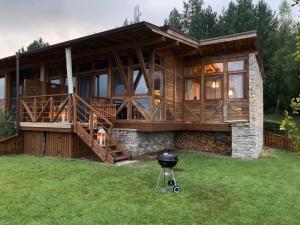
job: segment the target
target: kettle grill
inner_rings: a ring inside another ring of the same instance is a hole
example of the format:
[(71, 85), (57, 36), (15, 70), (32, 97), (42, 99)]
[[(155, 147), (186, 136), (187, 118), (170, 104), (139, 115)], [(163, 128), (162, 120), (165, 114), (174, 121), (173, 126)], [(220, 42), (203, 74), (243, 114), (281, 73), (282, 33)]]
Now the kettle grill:
[[(175, 178), (174, 172), (173, 171), (173, 167), (175, 167), (178, 161), (178, 157), (174, 154), (169, 153), (169, 151), (157, 156), (158, 163), (160, 164), (161, 168), (157, 184), (157, 189), (164, 193), (167, 191), (166, 178), (168, 178), (168, 183), (167, 181), (168, 186), (169, 186), (173, 187), (173, 191), (174, 193), (178, 193), (182, 190), (181, 189), (177, 184)], [(160, 186), (160, 184), (163, 179), (163, 186)]]

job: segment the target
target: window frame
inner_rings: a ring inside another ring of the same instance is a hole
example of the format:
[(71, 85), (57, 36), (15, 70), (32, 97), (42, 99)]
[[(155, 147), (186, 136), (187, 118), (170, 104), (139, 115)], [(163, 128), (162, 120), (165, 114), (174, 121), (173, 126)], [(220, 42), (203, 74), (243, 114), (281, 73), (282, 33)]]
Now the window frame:
[[(248, 86), (249, 82), (249, 58), (246, 56), (242, 56), (244, 57), (236, 57), (228, 58), (227, 63), (227, 91), (226, 95), (229, 102), (248, 100), (249, 94), (249, 90)], [(242, 75), (243, 77), (243, 97), (241, 98), (230, 98), (229, 95), (229, 81), (230, 75)], [(239, 70), (229, 71), (228, 66), (229, 68), (229, 62), (233, 62), (235, 61), (244, 61), (244, 68), (243, 70)]]
[[(95, 88), (94, 86), (95, 90), (94, 91), (95, 97), (102, 98), (109, 98), (110, 96), (109, 97), (110, 89), (109, 74), (109, 70), (103, 69), (101, 70), (97, 70), (99, 71), (95, 72)], [(97, 77), (102, 76), (103, 76), (106, 75), (107, 77), (107, 95), (104, 97), (102, 97), (98, 96), (99, 88), (99, 86), (97, 81)]]

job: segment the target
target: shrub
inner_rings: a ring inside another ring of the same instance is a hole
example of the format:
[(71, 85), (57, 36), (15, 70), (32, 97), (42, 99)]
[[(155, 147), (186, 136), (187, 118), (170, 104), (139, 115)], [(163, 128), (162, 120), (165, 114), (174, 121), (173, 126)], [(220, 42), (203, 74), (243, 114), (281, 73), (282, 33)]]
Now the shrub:
[(291, 102), (290, 106), (292, 110), (292, 114), (288, 114), (290, 113), (287, 111), (284, 112), (285, 117), (281, 124), (281, 126), (280, 128), (288, 133), (288, 137), (292, 140), (294, 147), (295, 151), (297, 151), (300, 155), (300, 132), (297, 124), (295, 121), (294, 117), (295, 115), (299, 115), (300, 109), (300, 94), (299, 97), (293, 98), (291, 101)]
[(15, 124), (12, 118), (9, 114), (8, 112), (4, 111), (0, 111), (0, 137), (6, 137), (11, 136), (16, 134)]
[(276, 134), (283, 135), (287, 136), (287, 131), (285, 130), (283, 130), (279, 127), (281, 126), (280, 122), (274, 121), (264, 121), (264, 130), (268, 132)]

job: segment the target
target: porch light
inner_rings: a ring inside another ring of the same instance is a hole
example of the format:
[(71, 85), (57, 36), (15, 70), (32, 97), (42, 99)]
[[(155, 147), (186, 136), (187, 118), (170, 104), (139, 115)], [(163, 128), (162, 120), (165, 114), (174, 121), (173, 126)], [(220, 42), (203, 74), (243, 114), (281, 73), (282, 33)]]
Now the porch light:
[(60, 114), (60, 118), (62, 123), (64, 123), (68, 122), (67, 113), (67, 107), (65, 107)]
[(93, 129), (97, 129), (97, 115), (94, 113), (93, 112), (92, 119), (92, 127)]
[(220, 87), (219, 82), (214, 82), (216, 81), (212, 82), (212, 88), (219, 88)]
[(105, 147), (106, 145), (106, 131), (102, 128), (104, 127), (100, 127), (100, 128), (97, 133), (97, 141), (101, 147), (102, 146)]

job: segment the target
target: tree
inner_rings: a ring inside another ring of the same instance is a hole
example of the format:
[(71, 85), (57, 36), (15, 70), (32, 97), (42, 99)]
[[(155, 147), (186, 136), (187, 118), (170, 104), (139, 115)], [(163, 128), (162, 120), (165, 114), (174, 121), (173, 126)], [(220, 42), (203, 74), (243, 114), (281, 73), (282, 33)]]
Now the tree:
[(165, 21), (165, 25), (167, 25), (179, 31), (182, 31), (182, 27), (181, 16), (177, 9), (175, 8), (173, 8), (173, 9), (170, 13), (168, 17)]
[(209, 5), (207, 9), (202, 9), (193, 16), (190, 26), (189, 33), (192, 37), (199, 39), (205, 39), (210, 38), (216, 36), (217, 17), (217, 13), (213, 11), (211, 7)]
[(40, 38), (38, 40), (34, 40), (32, 43), (27, 46), (26, 51), (23, 46), (19, 51), (21, 53), (28, 52), (38, 49), (43, 48), (49, 46), (49, 43), (42, 40), (44, 39)]
[(299, 74), (298, 76), (300, 70), (299, 65), (295, 62), (294, 55), (296, 47), (296, 32), (297, 34), (296, 24), (291, 14), (291, 7), (286, 0), (283, 0), (281, 3), (279, 17), (279, 27), (277, 32), (275, 41), (273, 44), (276, 49), (273, 53), (273, 55), (270, 59), (270, 65), (272, 65), (268, 79), (268, 89), (269, 93), (273, 96), (271, 100), (276, 106), (275, 113), (278, 113), (280, 108), (283, 109), (287, 109), (288, 105), (287, 102), (294, 96), (298, 93), (300, 83)]

